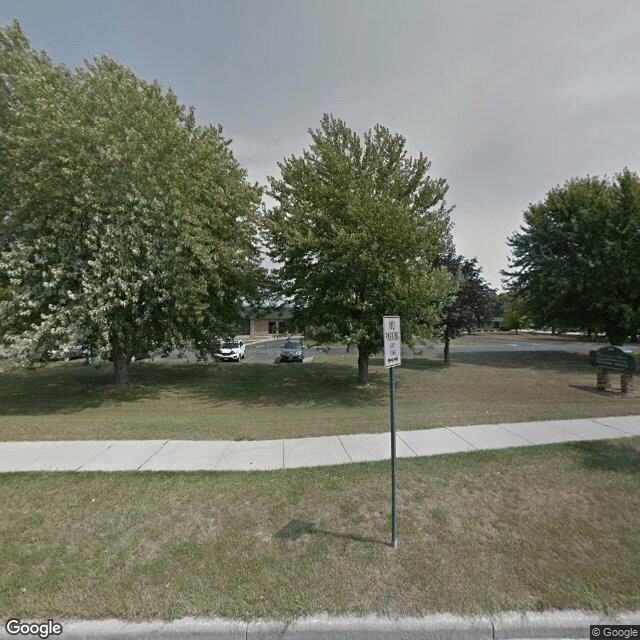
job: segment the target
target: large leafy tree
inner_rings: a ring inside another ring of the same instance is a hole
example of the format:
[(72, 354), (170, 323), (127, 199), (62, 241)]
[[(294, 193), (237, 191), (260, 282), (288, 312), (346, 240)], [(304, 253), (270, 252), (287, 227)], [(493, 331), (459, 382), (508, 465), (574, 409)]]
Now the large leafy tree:
[(470, 331), (485, 322), (490, 321), (493, 315), (492, 308), (492, 291), (482, 276), (482, 269), (477, 263), (476, 258), (468, 259), (456, 254), (453, 249), (435, 258), (434, 266), (443, 267), (459, 280), (458, 289), (443, 309), (443, 324), (440, 336), (444, 341), (444, 363), (449, 363), (450, 340), (461, 336), (466, 331)]
[(403, 339), (410, 343), (413, 336), (433, 336), (440, 324), (440, 311), (454, 285), (455, 278), (444, 269), (433, 267), (433, 259), (451, 246), (449, 211), (444, 198), (448, 188), (445, 179), (431, 179), (427, 174), (430, 164), (421, 153), (417, 159), (407, 156), (404, 138), (379, 124), (365, 134), (363, 140), (340, 119), (325, 114), (318, 129), (309, 131), (313, 144), (299, 157), (292, 156), (279, 163), (281, 178), (270, 178), (270, 195), (278, 202), (267, 215), (268, 237), (271, 257), (278, 265), (275, 273), (280, 295), (292, 305), (295, 324), (313, 327), (316, 336), (321, 342), (343, 341), (358, 348), (359, 382), (368, 383), (368, 358), (382, 348), (382, 319), (385, 314), (401, 316)]
[(8, 299), (0, 303), (0, 331), (13, 327), (7, 346), (14, 359), (29, 363), (42, 358), (52, 346), (81, 342), (114, 362), (117, 385), (127, 384), (127, 365), (136, 351), (169, 351), (174, 344), (192, 348), (203, 358), (238, 320), (243, 301), (250, 298), (261, 272), (259, 253), (254, 242), (261, 190), (246, 183), (246, 172), (237, 164), (219, 127), (196, 126), (193, 110), (185, 109), (171, 92), (164, 93), (157, 83), (149, 83), (106, 56), (75, 70), (53, 64), (46, 54), (34, 50), (16, 23), (0, 30), (0, 124), (0, 238), (3, 244), (0, 260), (0, 280), (8, 280)]
[(530, 206), (524, 215), (525, 224), (507, 240), (514, 253), (509, 268), (504, 272), (512, 290), (523, 295), (534, 323), (577, 328), (589, 331), (604, 330), (612, 345), (621, 344), (640, 327), (640, 270), (637, 265), (640, 252), (640, 181), (637, 175), (626, 169), (612, 181), (591, 177), (571, 180), (563, 186), (551, 190), (544, 201)]

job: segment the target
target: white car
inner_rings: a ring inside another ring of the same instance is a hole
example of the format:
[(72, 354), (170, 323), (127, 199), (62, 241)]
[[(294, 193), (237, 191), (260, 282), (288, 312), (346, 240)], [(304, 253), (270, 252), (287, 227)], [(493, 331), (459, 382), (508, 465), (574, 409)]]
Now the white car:
[(225, 360), (238, 361), (245, 358), (245, 345), (242, 340), (236, 341), (231, 341), (223, 342), (220, 346), (218, 353), (215, 354), (218, 359), (225, 361)]

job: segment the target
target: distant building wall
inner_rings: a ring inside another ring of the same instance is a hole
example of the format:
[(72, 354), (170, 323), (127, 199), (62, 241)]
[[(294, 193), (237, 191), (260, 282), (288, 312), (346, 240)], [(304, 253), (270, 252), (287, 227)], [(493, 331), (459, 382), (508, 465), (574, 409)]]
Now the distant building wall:
[(277, 336), (287, 334), (287, 324), (288, 318), (286, 317), (272, 315), (268, 315), (260, 318), (250, 318), (249, 328), (251, 337), (266, 336)]
[(482, 331), (486, 331), (491, 330), (500, 329), (502, 325), (502, 320), (503, 320), (502, 316), (497, 316), (488, 321), (483, 323), (479, 323), (477, 328)]
[(250, 318), (250, 336), (263, 335), (268, 335), (268, 320), (265, 318)]

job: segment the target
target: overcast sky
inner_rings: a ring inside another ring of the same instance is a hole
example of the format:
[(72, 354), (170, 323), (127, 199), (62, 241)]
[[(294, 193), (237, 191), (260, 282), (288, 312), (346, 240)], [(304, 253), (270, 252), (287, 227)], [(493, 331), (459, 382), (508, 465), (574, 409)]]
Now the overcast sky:
[(199, 123), (222, 124), (237, 159), (248, 171), (250, 180), (266, 184), (266, 176), (278, 174), (277, 162), (309, 146), (308, 127), (316, 128), (324, 112), (331, 112), (362, 133), (378, 122), (403, 135), (412, 154), (422, 151), (432, 162), (431, 176), (447, 178), (457, 250), (467, 257), (477, 257), (493, 287), (500, 287), (499, 270), (507, 264), (506, 237), (517, 229), (529, 204), (543, 199), (547, 191), (571, 178), (588, 175), (611, 176), (626, 166), (640, 174), (640, 3), (636, 0), (479, 0), (475, 1), (277, 0), (0, 0), (0, 25), (18, 19), (35, 49), (46, 49), (53, 60), (75, 68), (94, 55), (108, 54), (147, 80), (157, 79), (165, 89), (171, 87), (185, 104), (195, 106)]

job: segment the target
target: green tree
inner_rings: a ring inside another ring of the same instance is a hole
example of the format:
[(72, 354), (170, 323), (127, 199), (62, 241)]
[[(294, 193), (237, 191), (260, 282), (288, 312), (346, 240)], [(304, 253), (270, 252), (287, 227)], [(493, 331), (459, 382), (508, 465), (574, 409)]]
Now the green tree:
[(519, 330), (531, 325), (532, 321), (527, 312), (529, 305), (526, 300), (519, 296), (512, 294), (508, 294), (503, 304), (503, 317), (502, 328), (507, 331), (515, 330), (517, 336)]
[(450, 341), (461, 336), (464, 331), (470, 331), (480, 324), (492, 320), (492, 291), (481, 275), (482, 269), (477, 263), (477, 259), (467, 259), (456, 254), (453, 249), (435, 259), (434, 266), (446, 268), (449, 272), (459, 280), (458, 288), (449, 303), (445, 305), (443, 312), (443, 327), (440, 336), (444, 341), (444, 361), (448, 364), (450, 360), (449, 355)]
[(640, 328), (640, 270), (637, 265), (640, 251), (640, 181), (637, 175), (626, 169), (612, 181), (591, 177), (572, 180), (550, 191), (544, 201), (530, 206), (524, 215), (525, 224), (507, 240), (513, 253), (509, 268), (503, 272), (512, 291), (525, 296), (534, 324), (577, 328), (589, 331), (604, 330), (612, 345), (620, 345)]
[(504, 309), (504, 305), (507, 299), (507, 292), (498, 292), (494, 290), (491, 292), (490, 296), (493, 316), (502, 316)]
[(227, 334), (239, 319), (243, 300), (250, 300), (261, 272), (255, 241), (261, 190), (246, 183), (246, 172), (237, 164), (219, 127), (196, 126), (193, 110), (185, 109), (171, 92), (163, 93), (158, 83), (148, 83), (106, 56), (75, 70), (53, 64), (46, 54), (34, 50), (16, 23), (0, 30), (0, 123), (0, 208), (5, 248), (0, 259), (0, 274), (9, 279), (9, 299), (0, 304), (0, 330), (13, 325), (14, 333), (8, 337), (8, 350), (16, 362), (30, 363), (42, 358), (53, 345), (68, 345), (80, 342), (113, 359), (117, 385), (126, 385), (128, 363), (137, 351), (169, 351), (175, 345), (194, 349), (202, 358), (215, 348), (219, 336)]
[(449, 211), (444, 198), (448, 188), (445, 179), (432, 180), (427, 174), (430, 164), (421, 153), (417, 159), (407, 156), (404, 138), (379, 124), (366, 133), (363, 140), (342, 121), (331, 115), (325, 115), (318, 130), (309, 130), (313, 144), (299, 157), (292, 156), (279, 163), (281, 178), (270, 178), (270, 195), (278, 202), (267, 215), (268, 238), (271, 257), (278, 265), (275, 271), (279, 293), (293, 308), (294, 322), (299, 326), (313, 326), (315, 336), (323, 343), (339, 341), (358, 347), (359, 382), (368, 383), (368, 358), (382, 348), (382, 319), (384, 315), (400, 315), (403, 339), (410, 344), (414, 336), (434, 336), (440, 324), (440, 310), (453, 288), (456, 280), (444, 268), (433, 268), (433, 260), (451, 246)]

